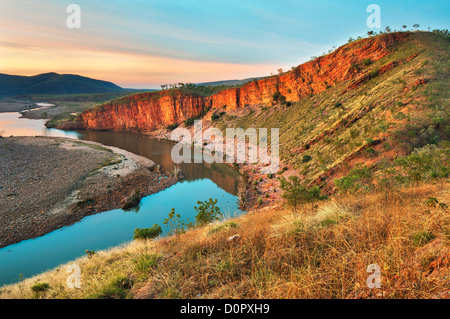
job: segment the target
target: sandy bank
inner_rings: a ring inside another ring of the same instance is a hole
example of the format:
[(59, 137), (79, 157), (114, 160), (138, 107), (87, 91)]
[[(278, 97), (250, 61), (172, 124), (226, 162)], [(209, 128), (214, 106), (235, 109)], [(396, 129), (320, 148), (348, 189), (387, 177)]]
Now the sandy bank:
[(143, 196), (157, 192), (175, 183), (176, 178), (163, 176), (157, 169), (155, 163), (148, 159), (117, 148), (104, 146), (98, 143), (61, 138), (39, 137), (15, 137), (11, 138), (0, 138), (0, 248), (23, 240), (41, 236), (56, 229), (76, 222), (88, 215), (121, 207), (134, 190), (138, 189)]

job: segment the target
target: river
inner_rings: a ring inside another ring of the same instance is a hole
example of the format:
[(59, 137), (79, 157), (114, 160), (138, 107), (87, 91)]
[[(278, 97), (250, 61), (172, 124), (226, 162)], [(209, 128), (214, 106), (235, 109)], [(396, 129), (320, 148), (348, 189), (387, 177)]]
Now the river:
[[(243, 213), (238, 207), (236, 195), (240, 176), (229, 166), (222, 164), (188, 164), (184, 162), (181, 166), (185, 179), (162, 191), (143, 198), (138, 208), (130, 211), (117, 209), (86, 217), (73, 225), (61, 228), (38, 238), (28, 240), (0, 249), (0, 286), (19, 281), (20, 273), (25, 278), (41, 273), (84, 255), (86, 249), (98, 251), (124, 244), (132, 240), (134, 229), (151, 227), (155, 223), (161, 225), (164, 236), (169, 230), (162, 224), (172, 207), (184, 218), (195, 220), (195, 207), (198, 200), (217, 199), (218, 205), (227, 216), (236, 216)], [(117, 147), (148, 158), (161, 165), (164, 170), (170, 171), (173, 167), (170, 153), (173, 145), (167, 142), (150, 139), (142, 135), (122, 132), (74, 131), (63, 131), (55, 129), (47, 129), (44, 125), (45, 120), (36, 120), (21, 118), (19, 113), (0, 113), (0, 136), (43, 136), (66, 137), (94, 141), (107, 145)]]

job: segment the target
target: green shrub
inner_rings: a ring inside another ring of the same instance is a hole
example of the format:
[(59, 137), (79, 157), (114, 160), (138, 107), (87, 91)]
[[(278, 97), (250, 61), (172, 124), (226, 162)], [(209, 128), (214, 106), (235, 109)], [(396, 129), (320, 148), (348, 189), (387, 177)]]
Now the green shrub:
[(184, 121), (185, 125), (188, 126), (192, 126), (190, 125), (194, 124), (194, 122), (195, 118), (188, 118), (188, 119)]
[(142, 229), (137, 228), (134, 230), (134, 234), (133, 239), (137, 240), (138, 239), (152, 239), (158, 237), (162, 232), (161, 226), (157, 225), (159, 224), (154, 224), (153, 227), (149, 228), (140, 228)]
[(370, 71), (368, 75), (370, 80), (371, 79), (372, 79), (379, 75), (379, 70), (374, 70)]
[(372, 64), (372, 60), (369, 58), (366, 59), (365, 58), (362, 62), (364, 66), (370, 66), (368, 65)]
[(298, 176), (292, 175), (287, 179), (281, 176), (280, 181), (280, 187), (283, 192), (282, 197), (286, 200), (288, 205), (296, 212), (299, 205), (311, 203), (313, 208), (316, 201), (327, 199), (327, 197), (321, 195), (321, 191), (318, 186), (314, 186), (308, 189), (305, 185), (303, 185)]
[(394, 161), (394, 165), (395, 165), (403, 169), (398, 173), (404, 177), (405, 177), (405, 181), (411, 182), (428, 181), (438, 178), (446, 178), (449, 174), (449, 149), (440, 149), (434, 145), (427, 145), (413, 151), (410, 155), (399, 158)]
[(312, 157), (308, 155), (304, 155), (302, 159), (302, 163), (306, 163), (312, 160)]
[(209, 234), (213, 234), (226, 230), (234, 228), (238, 228), (239, 226), (239, 224), (233, 221), (229, 221), (231, 222), (222, 223), (224, 224), (215, 227), (211, 229), (208, 233)]
[(219, 207), (216, 206), (217, 202), (217, 199), (214, 200), (210, 197), (208, 201), (198, 201), (197, 204), (199, 205), (193, 208), (197, 211), (196, 217), (195, 215), (197, 225), (204, 225), (221, 219), (223, 216), (222, 212), (221, 212)]
[(133, 287), (134, 281), (131, 279), (127, 277), (123, 276), (119, 276), (114, 278), (111, 280), (111, 285), (112, 287), (122, 289), (129, 290)]
[(92, 250), (86, 249), (85, 252), (88, 258), (92, 258), (93, 256), (97, 254), (94, 250)]
[(127, 295), (127, 291), (121, 288), (113, 287), (109, 287), (105, 289), (104, 289), (98, 293), (93, 294), (89, 296), (88, 295), (88, 299), (126, 299)]
[(373, 173), (368, 167), (364, 166), (358, 166), (350, 171), (348, 175), (334, 181), (337, 188), (343, 193), (352, 192), (356, 192), (360, 190), (368, 190), (373, 188)]
[(44, 293), (50, 289), (50, 285), (47, 283), (44, 282), (40, 283), (35, 283), (32, 287), (31, 285), (31, 290), (34, 294), (36, 299), (39, 299)]
[(142, 254), (137, 257), (133, 259), (133, 261), (135, 265), (135, 270), (145, 277), (150, 273), (152, 269), (155, 269), (158, 265), (158, 261), (160, 260), (161, 256), (157, 254)]
[(187, 223), (181, 220), (180, 219), (180, 215), (175, 213), (175, 209), (173, 207), (170, 213), (169, 212), (169, 217), (165, 219), (164, 220), (163, 224), (170, 227), (169, 235), (173, 234), (178, 236), (179, 235), (185, 232), (185, 228), (189, 227), (191, 223)]
[(179, 125), (175, 123), (175, 124), (168, 125), (167, 128), (167, 129), (172, 131), (173, 130), (177, 128), (178, 126)]

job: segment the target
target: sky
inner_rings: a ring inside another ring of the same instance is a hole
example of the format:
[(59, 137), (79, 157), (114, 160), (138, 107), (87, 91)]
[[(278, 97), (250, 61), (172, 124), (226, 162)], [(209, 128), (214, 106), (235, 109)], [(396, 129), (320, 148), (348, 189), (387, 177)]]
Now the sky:
[[(419, 24), (421, 29), (449, 29), (450, 0), (409, 1), (319, 0), (269, 0), (131, 0), (127, 1), (107, 0), (0, 0), (0, 73), (24, 75), (32, 75), (49, 72), (77, 74), (113, 82), (125, 88), (158, 88), (165, 83), (219, 81), (269, 75), (281, 68), (287, 70), (346, 42), (350, 38), (365, 35), (369, 30), (380, 31), (389, 26), (393, 29)], [(380, 6), (381, 20), (381, 29), (368, 29), (367, 19), (371, 13), (366, 10), (371, 3)], [(80, 6), (80, 28), (68, 28), (66, 21), (72, 13), (66, 10), (71, 3)]]

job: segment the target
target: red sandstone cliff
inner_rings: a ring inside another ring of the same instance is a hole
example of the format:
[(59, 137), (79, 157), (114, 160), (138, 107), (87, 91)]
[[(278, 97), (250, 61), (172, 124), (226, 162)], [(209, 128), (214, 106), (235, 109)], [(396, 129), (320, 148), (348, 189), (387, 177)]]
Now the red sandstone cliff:
[(324, 91), (329, 87), (344, 81), (352, 81), (356, 83), (365, 79), (354, 66), (360, 64), (365, 60), (369, 59), (374, 62), (391, 53), (397, 43), (404, 41), (408, 38), (409, 33), (391, 33), (359, 41), (342, 46), (332, 53), (300, 65), (288, 73), (255, 81), (238, 88), (225, 90), (209, 97), (205, 97), (180, 91), (167, 91), (139, 94), (109, 102), (93, 109), (87, 110), (78, 116), (74, 122), (66, 123), (58, 128), (69, 129), (123, 130), (130, 131), (148, 131), (165, 127), (171, 124), (180, 123), (189, 118), (198, 116), (204, 110), (210, 107), (217, 108), (226, 106), (227, 109), (234, 109), (251, 105), (263, 104), (267, 105), (273, 102), (273, 93), (277, 92), (286, 97), (286, 101), (296, 101), (305, 96)]

